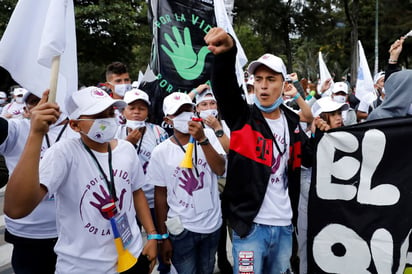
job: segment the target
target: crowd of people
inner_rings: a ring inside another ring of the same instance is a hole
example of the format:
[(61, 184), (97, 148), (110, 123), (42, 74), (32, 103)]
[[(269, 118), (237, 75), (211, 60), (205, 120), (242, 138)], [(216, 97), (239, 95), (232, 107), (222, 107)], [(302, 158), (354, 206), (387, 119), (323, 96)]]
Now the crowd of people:
[[(48, 90), (40, 98), (23, 87), (14, 88), (10, 104), (6, 92), (0, 92), (1, 117), (0, 122), (0, 153), (4, 158), (10, 175), (5, 194), (4, 211), (6, 215), (5, 240), (13, 245), (12, 264), (15, 273), (151, 273), (157, 262), (159, 273), (213, 273), (216, 260), (222, 273), (307, 273), (307, 210), (315, 137), (330, 129), (357, 124), (366, 120), (412, 115), (412, 97), (403, 92), (412, 78), (410, 70), (398, 71), (397, 63), (404, 39), (396, 40), (389, 50), (390, 58), (387, 71), (374, 76), (375, 92), (363, 100), (353, 100), (356, 90), (347, 82), (327, 81), (317, 89), (305, 80), (300, 81), (296, 73), (288, 73), (281, 58), (267, 53), (248, 65), (245, 80), (245, 88), (238, 85), (235, 69), (237, 46), (232, 37), (220, 28), (212, 28), (204, 38), (208, 48), (215, 56), (210, 82), (193, 88), (189, 93), (172, 92), (163, 99), (164, 123), (174, 128), (170, 133), (150, 120), (151, 99), (146, 92), (132, 85), (127, 67), (118, 61), (107, 66), (105, 89), (93, 86), (84, 88), (72, 94), (73, 108), (62, 114), (57, 104), (47, 102)], [(228, 230), (233, 249), (225, 250)], [(227, 259), (227, 252), (232, 252), (233, 264)]]

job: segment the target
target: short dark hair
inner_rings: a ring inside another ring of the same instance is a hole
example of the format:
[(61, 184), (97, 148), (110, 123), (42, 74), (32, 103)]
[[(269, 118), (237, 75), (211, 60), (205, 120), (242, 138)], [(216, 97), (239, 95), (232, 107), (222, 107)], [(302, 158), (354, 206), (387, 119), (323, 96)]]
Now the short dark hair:
[(106, 67), (106, 79), (111, 78), (109, 77), (113, 74), (121, 74), (128, 73), (128, 70), (126, 65), (121, 62), (117, 61), (110, 64)]

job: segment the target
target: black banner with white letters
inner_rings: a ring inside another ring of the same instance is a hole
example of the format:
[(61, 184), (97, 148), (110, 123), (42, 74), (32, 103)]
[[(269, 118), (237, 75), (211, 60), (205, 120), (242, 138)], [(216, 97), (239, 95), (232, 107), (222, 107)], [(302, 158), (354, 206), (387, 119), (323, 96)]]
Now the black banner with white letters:
[(349, 274), (376, 273), (402, 273), (408, 264), (409, 239), (412, 227), (412, 118), (399, 118), (373, 121), (329, 131), (320, 138), (316, 150), (316, 162), (313, 168), (312, 181), (309, 198), (308, 213), (308, 273), (345, 273)]

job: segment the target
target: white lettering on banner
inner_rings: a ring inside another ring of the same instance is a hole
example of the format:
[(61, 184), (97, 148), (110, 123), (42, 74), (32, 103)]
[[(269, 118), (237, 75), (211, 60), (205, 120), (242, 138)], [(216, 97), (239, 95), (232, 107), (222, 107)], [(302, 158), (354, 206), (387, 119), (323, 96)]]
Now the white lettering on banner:
[[(370, 252), (367, 242), (362, 239), (355, 231), (343, 225), (337, 224), (330, 224), (321, 230), (314, 239), (313, 246), (313, 256), (316, 263), (324, 272), (330, 273), (353, 274), (370, 274), (369, 268), (371, 261), (371, 255), (375, 265), (376, 273), (386, 274), (391, 272), (391, 268), (393, 264), (393, 240), (391, 234), (385, 229), (377, 229), (372, 236), (370, 244), (371, 248)], [(409, 233), (401, 246), (400, 255), (400, 263), (397, 273), (403, 273), (404, 265), (406, 258), (409, 241)]]
[(375, 129), (373, 130), (368, 130), (365, 135), (362, 141), (362, 157), (363, 159), (361, 168), (359, 188), (357, 198), (359, 203), (363, 204), (382, 205), (395, 205), (399, 200), (400, 196), (400, 192), (396, 186), (388, 184), (382, 184), (375, 187), (371, 188), (372, 177), (379, 163), (383, 157), (386, 140), (384, 133)]
[(400, 192), (396, 186), (388, 184), (382, 184), (371, 188), (372, 177), (383, 156), (385, 148), (386, 140), (384, 133), (375, 129), (367, 130), (362, 141), (362, 162), (353, 157), (345, 156), (334, 162), (335, 151), (338, 150), (349, 153), (355, 152), (359, 147), (359, 142), (355, 136), (347, 132), (341, 132), (325, 133), (318, 145), (317, 160), (316, 190), (318, 197), (327, 200), (343, 200), (347, 201), (352, 199), (356, 196), (357, 190), (356, 186), (332, 183), (332, 176), (341, 180), (348, 180), (354, 177), (360, 168), (360, 177), (357, 201), (362, 204), (380, 205), (380, 206), (396, 204), (399, 200), (400, 196)]

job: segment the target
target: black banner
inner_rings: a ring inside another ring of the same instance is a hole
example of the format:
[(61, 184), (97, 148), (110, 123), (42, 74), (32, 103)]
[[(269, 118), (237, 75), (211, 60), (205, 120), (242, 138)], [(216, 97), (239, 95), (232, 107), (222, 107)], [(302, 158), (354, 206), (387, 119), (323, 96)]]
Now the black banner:
[(149, 15), (149, 20), (153, 31), (152, 53), (150, 67), (156, 77), (156, 81), (151, 83), (143, 82), (140, 88), (146, 91), (151, 98), (152, 104), (152, 109), (155, 122), (160, 121), (163, 116), (162, 107), (163, 98), (172, 92), (188, 92), (199, 85), (207, 82), (210, 78), (210, 72), (213, 55), (208, 50), (203, 38), (209, 30), (216, 25), (213, 0), (151, 0), (149, 3), (150, 8)]
[(308, 273), (345, 273), (349, 274), (376, 273), (403, 273), (408, 260), (409, 241), (412, 225), (412, 118), (398, 118), (372, 121), (349, 127), (345, 127), (325, 133), (319, 140), (316, 151), (316, 163), (313, 170), (308, 209)]

